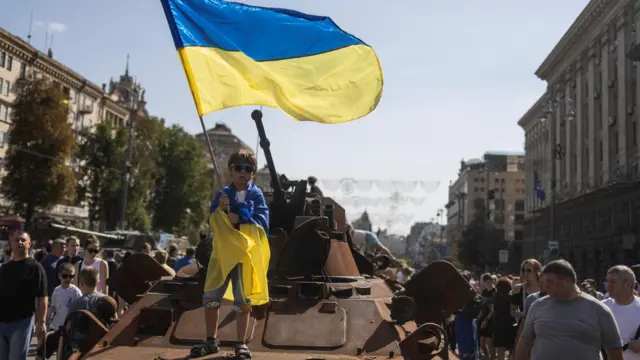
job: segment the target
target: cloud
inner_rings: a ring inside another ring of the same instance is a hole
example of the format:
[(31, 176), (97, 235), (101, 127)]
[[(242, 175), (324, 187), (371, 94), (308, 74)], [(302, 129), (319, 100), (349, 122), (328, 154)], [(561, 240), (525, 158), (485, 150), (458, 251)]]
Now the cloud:
[(56, 22), (50, 22), (46, 23), (42, 21), (36, 21), (35, 24), (37, 26), (42, 27), (46, 26), (48, 31), (51, 33), (61, 33), (67, 30), (68, 29), (67, 25), (62, 23)]
[(60, 33), (66, 31), (68, 27), (64, 24), (56, 22), (49, 22), (48, 24), (48, 28), (50, 32), (55, 32)]

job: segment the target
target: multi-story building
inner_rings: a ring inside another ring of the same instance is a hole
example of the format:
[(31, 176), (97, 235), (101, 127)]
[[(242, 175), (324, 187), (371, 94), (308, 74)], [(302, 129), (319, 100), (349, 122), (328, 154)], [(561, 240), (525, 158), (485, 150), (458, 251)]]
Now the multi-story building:
[(498, 230), (504, 234), (504, 239), (510, 242), (510, 248), (518, 259), (524, 235), (525, 186), (524, 153), (486, 152), (482, 159), (473, 159), (466, 161), (461, 161), (458, 178), (449, 185), (449, 201), (445, 206), (447, 210), (447, 222), (446, 237), (452, 248), (461, 240), (464, 229), (476, 218), (482, 216), (495, 225)]
[[(20, 88), (28, 81), (39, 78), (46, 78), (60, 85), (68, 98), (69, 112), (69, 120), (78, 137), (85, 131), (91, 131), (95, 125), (103, 121), (108, 121), (117, 126), (125, 126), (131, 115), (131, 109), (136, 109), (139, 116), (147, 116), (144, 98), (144, 91), (129, 74), (127, 69), (117, 82), (111, 81), (107, 90), (107, 84), (97, 85), (54, 59), (51, 49), (44, 53), (35, 48), (20, 38), (0, 28), (0, 167), (4, 158), (10, 133), (12, 108)], [(86, 209), (56, 206), (52, 212), (56, 217), (71, 219), (86, 218), (87, 214)], [(0, 207), (8, 204), (4, 201), (0, 201)]]
[[(602, 278), (608, 265), (631, 262), (640, 257), (640, 244), (636, 245), (637, 229), (636, 223), (640, 216), (640, 192), (637, 187), (637, 181), (640, 177), (640, 149), (638, 145), (640, 89), (640, 74), (636, 64), (629, 57), (640, 41), (640, 2), (623, 0), (591, 0), (537, 70), (536, 75), (547, 83), (548, 91), (518, 123), (525, 131), (525, 146), (527, 157), (527, 186), (530, 191), (527, 201), (527, 256), (538, 256), (550, 239), (558, 243), (560, 254), (571, 261), (582, 276)], [(535, 196), (534, 177), (536, 173), (545, 190), (547, 200), (543, 201)]]
[(442, 259), (451, 260), (449, 247), (444, 237), (444, 232), (445, 228), (440, 224), (433, 222), (418, 222), (412, 225), (409, 235), (404, 239), (405, 255), (412, 263), (416, 269), (421, 269), (427, 266), (430, 262)]

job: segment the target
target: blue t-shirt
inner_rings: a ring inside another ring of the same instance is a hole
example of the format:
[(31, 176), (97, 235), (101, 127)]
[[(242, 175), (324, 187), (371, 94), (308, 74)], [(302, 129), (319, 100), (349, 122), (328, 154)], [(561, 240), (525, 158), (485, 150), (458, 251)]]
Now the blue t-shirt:
[(193, 263), (194, 263), (195, 259), (184, 256), (185, 257), (182, 257), (175, 262), (174, 269), (177, 272), (182, 268)]

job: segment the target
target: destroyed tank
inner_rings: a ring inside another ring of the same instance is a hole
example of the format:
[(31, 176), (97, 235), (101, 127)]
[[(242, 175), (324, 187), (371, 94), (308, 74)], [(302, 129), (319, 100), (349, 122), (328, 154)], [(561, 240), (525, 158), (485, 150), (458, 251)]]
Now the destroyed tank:
[[(276, 173), (261, 119), (261, 112), (251, 114), (255, 121), (272, 178), (273, 192), (266, 195), (271, 212), (269, 241), (271, 256), (268, 272), (270, 303), (253, 309), (247, 343), (254, 359), (305, 359), (309, 360), (352, 359), (458, 359), (449, 349), (447, 335), (443, 328), (444, 321), (473, 296), (474, 292), (456, 268), (448, 262), (437, 261), (415, 275), (406, 283), (402, 295), (394, 294), (384, 280), (373, 276), (375, 265), (355, 250), (345, 229), (345, 210), (331, 198), (307, 194), (307, 181), (281, 183)], [(187, 359), (191, 346), (206, 338), (202, 298), (206, 269), (201, 265), (193, 276), (168, 277), (168, 273), (150, 257), (144, 254), (133, 254), (111, 278), (109, 283), (130, 306), (126, 312), (107, 327), (89, 312), (70, 313), (66, 323), (67, 330), (59, 347), (73, 349), (62, 353), (61, 359), (88, 359), (111, 360), (134, 359)], [(232, 344), (236, 341), (235, 312), (232, 303), (222, 303), (218, 336), (222, 344), (221, 352), (204, 359), (221, 359), (232, 356)], [(209, 247), (203, 242), (198, 248), (199, 264), (208, 264)], [(82, 326), (71, 327), (72, 320)]]

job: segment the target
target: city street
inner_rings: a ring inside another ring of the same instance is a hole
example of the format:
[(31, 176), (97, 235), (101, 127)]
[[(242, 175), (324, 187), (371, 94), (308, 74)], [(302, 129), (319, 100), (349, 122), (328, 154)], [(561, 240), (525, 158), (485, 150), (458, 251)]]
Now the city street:
[(26, 359), (31, 360), (35, 359), (35, 354), (37, 347), (37, 340), (34, 335), (34, 337), (32, 337), (31, 346), (30, 345), (29, 355)]

